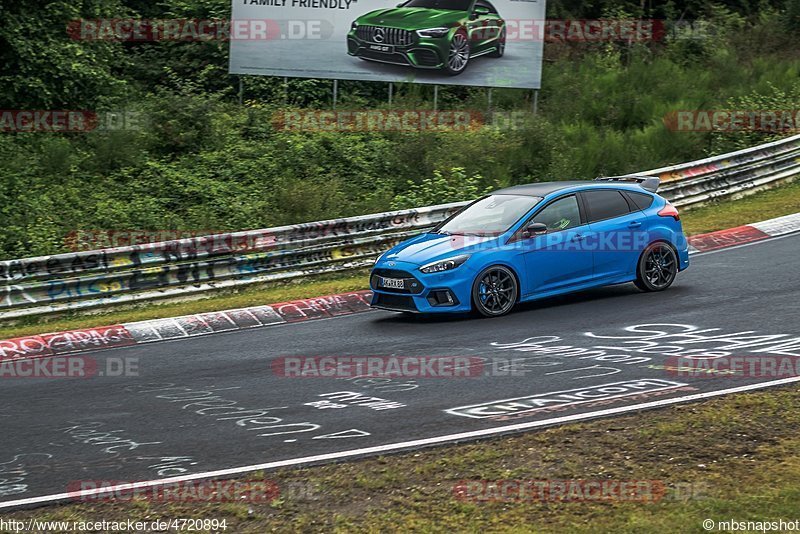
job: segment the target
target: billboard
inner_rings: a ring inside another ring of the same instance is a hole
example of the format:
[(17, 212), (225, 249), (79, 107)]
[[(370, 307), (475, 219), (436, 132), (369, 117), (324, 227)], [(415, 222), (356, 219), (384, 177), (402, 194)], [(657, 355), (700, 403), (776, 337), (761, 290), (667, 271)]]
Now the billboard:
[(230, 74), (241, 74), (393, 82), (406, 82), (493, 87), (540, 88), (544, 34), (545, 0), (406, 0), (398, 4), (398, 0), (233, 0), (230, 57)]

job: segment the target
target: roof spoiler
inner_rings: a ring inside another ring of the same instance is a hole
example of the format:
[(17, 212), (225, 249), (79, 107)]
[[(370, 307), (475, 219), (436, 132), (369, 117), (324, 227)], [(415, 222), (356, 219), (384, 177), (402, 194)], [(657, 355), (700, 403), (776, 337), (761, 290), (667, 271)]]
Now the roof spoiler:
[(626, 176), (604, 177), (599, 177), (594, 180), (599, 181), (624, 182), (634, 182), (639, 184), (644, 189), (653, 193), (657, 192), (660, 184), (660, 180), (658, 177), (635, 175), (624, 175)]

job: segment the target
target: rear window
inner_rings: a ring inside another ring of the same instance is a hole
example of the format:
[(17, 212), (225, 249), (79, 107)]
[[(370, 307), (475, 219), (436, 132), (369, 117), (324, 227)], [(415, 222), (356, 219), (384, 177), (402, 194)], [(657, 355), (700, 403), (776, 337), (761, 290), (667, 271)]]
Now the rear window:
[(584, 194), (589, 213), (589, 222), (598, 221), (624, 215), (630, 212), (628, 203), (619, 190), (596, 190), (594, 191), (585, 191)]
[(626, 193), (631, 201), (641, 210), (645, 210), (651, 206), (654, 200), (653, 196), (643, 193), (627, 191)]

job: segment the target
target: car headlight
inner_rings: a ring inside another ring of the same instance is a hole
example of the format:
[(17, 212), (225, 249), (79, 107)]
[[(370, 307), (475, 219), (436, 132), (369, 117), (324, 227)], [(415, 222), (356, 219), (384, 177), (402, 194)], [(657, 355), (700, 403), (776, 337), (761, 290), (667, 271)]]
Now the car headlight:
[(358, 26), (358, 22), (357, 21), (353, 21), (351, 24), (351, 30), (355, 30)]
[(427, 264), (419, 268), (421, 272), (428, 274), (446, 271), (454, 269), (466, 262), (470, 255), (463, 255)]
[(445, 36), (448, 33), (449, 29), (444, 27), (435, 27), (437, 28), (432, 28), (417, 30), (416, 32), (420, 37), (427, 38), (436, 38)]

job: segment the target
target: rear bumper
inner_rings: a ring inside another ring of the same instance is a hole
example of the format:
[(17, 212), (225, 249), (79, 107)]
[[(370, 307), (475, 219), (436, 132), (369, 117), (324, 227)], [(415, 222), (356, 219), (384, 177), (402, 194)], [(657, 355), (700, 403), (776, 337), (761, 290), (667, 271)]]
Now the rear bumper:
[(679, 267), (679, 271), (682, 271), (689, 267), (690, 263), (689, 246), (688, 240), (685, 234), (681, 230), (679, 234), (680, 238), (676, 240), (673, 244), (674, 244), (678, 253)]

